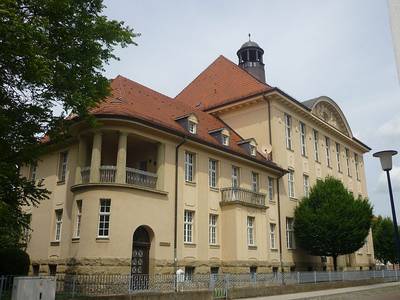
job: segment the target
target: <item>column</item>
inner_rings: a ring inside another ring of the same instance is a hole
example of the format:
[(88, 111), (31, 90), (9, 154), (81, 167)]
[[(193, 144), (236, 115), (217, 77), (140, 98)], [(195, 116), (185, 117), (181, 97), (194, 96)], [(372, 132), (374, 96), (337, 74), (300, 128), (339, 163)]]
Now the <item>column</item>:
[(81, 172), (82, 168), (85, 167), (86, 161), (86, 157), (87, 147), (86, 142), (83, 136), (81, 135), (80, 134), (79, 139), (78, 149), (77, 162), (75, 178), (75, 184), (80, 184), (82, 183), (82, 179)]
[(102, 138), (102, 134), (100, 131), (96, 131), (94, 135), (93, 140), (92, 155), (91, 159), (90, 180), (91, 183), (98, 183), (100, 180), (100, 170), (101, 158)]
[(161, 143), (159, 143), (157, 149), (157, 183), (156, 188), (159, 190), (165, 190), (164, 184), (165, 166), (165, 144)]
[(118, 147), (117, 158), (116, 182), (119, 183), (125, 184), (126, 182), (126, 166), (127, 146), (127, 133), (123, 132), (120, 132), (119, 135)]

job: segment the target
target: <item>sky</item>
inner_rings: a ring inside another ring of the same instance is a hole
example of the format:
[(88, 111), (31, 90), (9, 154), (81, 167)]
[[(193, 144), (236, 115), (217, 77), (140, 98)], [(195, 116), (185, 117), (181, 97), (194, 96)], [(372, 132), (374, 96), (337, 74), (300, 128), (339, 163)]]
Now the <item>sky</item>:
[[(138, 45), (116, 50), (116, 55), (120, 57), (120, 61), (112, 61), (106, 68), (105, 73), (110, 79), (120, 74), (171, 97), (175, 97), (178, 93), (221, 54), (237, 63), (236, 52), (248, 38), (248, 33), (265, 50), (264, 59), (268, 84), (278, 87), (299, 101), (303, 101), (323, 95), (329, 96), (341, 107), (352, 129), (354, 135), (372, 148), (371, 152), (364, 156), (368, 193), (376, 214), (391, 216), (386, 178), (377, 159), (372, 157), (373, 152), (385, 149), (393, 149), (400, 152), (400, 81), (397, 76), (395, 58), (389, 20), (388, 5), (385, 0), (278, 0), (250, 1), (204, 0), (200, 1), (106, 0), (104, 13), (110, 18), (123, 21), (141, 35), (136, 40)], [(400, 218), (400, 154), (394, 158), (391, 174), (397, 214)]]

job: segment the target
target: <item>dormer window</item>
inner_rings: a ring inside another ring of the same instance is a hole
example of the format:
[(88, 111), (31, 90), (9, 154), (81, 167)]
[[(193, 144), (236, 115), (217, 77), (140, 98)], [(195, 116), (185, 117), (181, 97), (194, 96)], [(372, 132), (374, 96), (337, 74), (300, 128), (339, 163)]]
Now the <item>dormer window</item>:
[(250, 155), (255, 157), (256, 155), (256, 147), (252, 145), (250, 145)]
[(194, 113), (176, 118), (175, 121), (176, 121), (190, 133), (193, 134), (197, 134), (198, 119)]
[(222, 144), (225, 146), (229, 146), (229, 137), (228, 135), (224, 135), (223, 133), (222, 138)]
[(209, 134), (213, 136), (218, 142), (224, 146), (229, 146), (230, 140), (230, 132), (225, 128), (219, 128), (211, 131), (209, 131)]
[(238, 145), (245, 149), (247, 153), (251, 156), (256, 157), (257, 153), (257, 144), (254, 138), (250, 138), (250, 139), (243, 140), (239, 142), (238, 141)]
[(191, 121), (188, 121), (188, 131), (193, 134), (196, 134), (197, 130), (197, 124)]

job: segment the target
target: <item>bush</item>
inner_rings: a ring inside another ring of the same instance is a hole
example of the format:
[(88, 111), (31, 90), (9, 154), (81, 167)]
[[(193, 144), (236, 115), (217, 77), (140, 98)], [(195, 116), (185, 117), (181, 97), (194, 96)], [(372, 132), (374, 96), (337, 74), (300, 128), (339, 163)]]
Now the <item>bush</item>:
[(0, 275), (27, 275), (29, 271), (30, 261), (29, 255), (24, 251), (20, 249), (16, 248), (10, 248), (6, 249), (0, 249)]

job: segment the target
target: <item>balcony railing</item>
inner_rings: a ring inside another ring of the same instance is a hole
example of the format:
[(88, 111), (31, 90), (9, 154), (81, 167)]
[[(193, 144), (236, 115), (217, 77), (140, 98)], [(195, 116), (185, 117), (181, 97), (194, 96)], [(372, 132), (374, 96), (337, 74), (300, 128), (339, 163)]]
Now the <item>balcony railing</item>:
[(84, 184), (89, 183), (90, 179), (90, 167), (84, 167), (81, 169), (81, 173), (82, 183)]
[(242, 202), (255, 205), (264, 206), (265, 206), (265, 201), (266, 195), (261, 193), (256, 192), (242, 188), (238, 188), (231, 187), (227, 188), (222, 188), (221, 190), (222, 202), (228, 203), (229, 202)]
[(116, 166), (110, 166), (102, 165), (104, 166), (100, 166), (100, 182), (110, 183), (114, 183), (115, 182), (116, 174)]
[(149, 187), (152, 188), (156, 188), (157, 180), (157, 174), (151, 173), (152, 172), (143, 171), (138, 169), (130, 168), (126, 167), (126, 183), (128, 184), (132, 184)]

